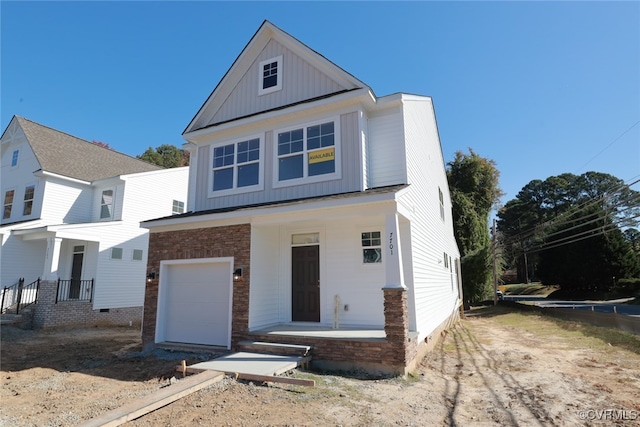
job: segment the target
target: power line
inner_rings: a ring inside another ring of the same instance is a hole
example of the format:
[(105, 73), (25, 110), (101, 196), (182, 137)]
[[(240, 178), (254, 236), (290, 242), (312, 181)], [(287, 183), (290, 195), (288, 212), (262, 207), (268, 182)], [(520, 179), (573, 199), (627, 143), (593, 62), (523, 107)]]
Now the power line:
[(579, 172), (586, 166), (610, 147), (616, 142), (620, 139), (632, 129), (639, 124), (640, 124), (640, 120), (636, 122), (628, 128), (621, 134), (617, 137), (610, 143), (598, 153), (578, 169), (576, 173)]

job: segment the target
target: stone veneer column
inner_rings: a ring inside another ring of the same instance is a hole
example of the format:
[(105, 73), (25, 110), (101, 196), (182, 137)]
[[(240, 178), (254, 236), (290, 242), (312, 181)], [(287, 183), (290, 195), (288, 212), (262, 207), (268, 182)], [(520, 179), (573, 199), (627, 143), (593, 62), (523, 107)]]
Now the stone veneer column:
[(408, 339), (408, 326), (409, 328), (407, 301), (407, 292), (406, 288), (392, 287), (383, 287), (384, 298), (385, 334), (391, 350), (393, 354), (391, 358), (394, 364), (401, 364), (405, 366), (408, 361), (406, 356)]

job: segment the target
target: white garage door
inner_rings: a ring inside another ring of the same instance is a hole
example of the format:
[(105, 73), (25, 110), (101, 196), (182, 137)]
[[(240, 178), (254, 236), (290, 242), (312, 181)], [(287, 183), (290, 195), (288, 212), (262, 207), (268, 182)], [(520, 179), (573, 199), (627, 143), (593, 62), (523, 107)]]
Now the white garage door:
[(190, 263), (168, 264), (164, 266), (160, 280), (160, 294), (157, 338), (160, 341), (212, 345), (229, 347), (230, 341), (231, 295), (231, 281), (230, 262), (199, 262)]

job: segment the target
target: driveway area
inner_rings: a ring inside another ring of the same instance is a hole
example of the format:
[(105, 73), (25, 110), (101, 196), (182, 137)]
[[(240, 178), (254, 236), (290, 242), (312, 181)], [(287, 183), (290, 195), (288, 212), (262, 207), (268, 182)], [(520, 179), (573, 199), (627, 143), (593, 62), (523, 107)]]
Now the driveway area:
[[(485, 426), (532, 425), (555, 426), (596, 425), (640, 425), (640, 338), (613, 330), (544, 318), (536, 314), (512, 312), (501, 306), (470, 311), (463, 321), (444, 336), (437, 347), (408, 378), (372, 379), (354, 372), (338, 374), (294, 371), (291, 376), (316, 380), (316, 387), (252, 383), (228, 378), (127, 424), (131, 426), (253, 425), (414, 425)], [(85, 329), (35, 332), (2, 327), (1, 353), (0, 426), (34, 426), (75, 425), (181, 380), (173, 370), (178, 361), (186, 357), (191, 365), (205, 356), (161, 353), (140, 354), (139, 331), (128, 329)]]

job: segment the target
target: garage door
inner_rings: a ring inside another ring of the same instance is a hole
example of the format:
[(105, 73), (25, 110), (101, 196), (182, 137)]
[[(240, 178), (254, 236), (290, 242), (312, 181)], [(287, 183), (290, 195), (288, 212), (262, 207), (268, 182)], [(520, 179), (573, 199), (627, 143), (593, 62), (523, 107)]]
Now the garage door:
[(160, 283), (158, 323), (158, 341), (211, 345), (228, 347), (230, 343), (231, 295), (232, 280), (231, 275), (231, 263), (227, 262), (202, 262), (171, 264), (164, 265), (161, 271)]

